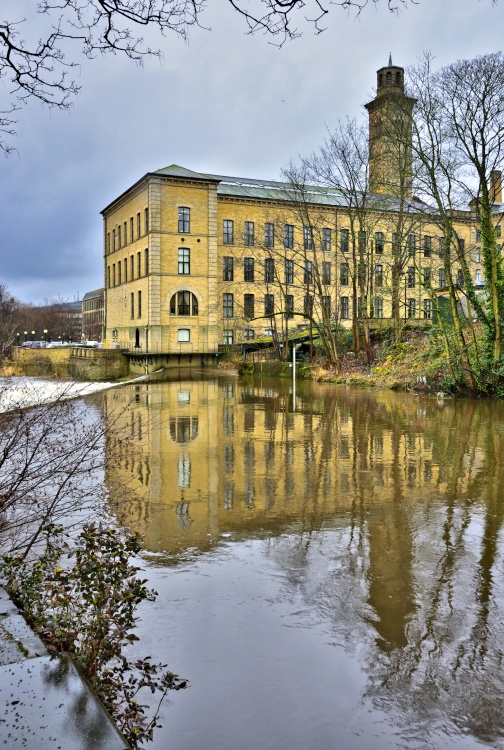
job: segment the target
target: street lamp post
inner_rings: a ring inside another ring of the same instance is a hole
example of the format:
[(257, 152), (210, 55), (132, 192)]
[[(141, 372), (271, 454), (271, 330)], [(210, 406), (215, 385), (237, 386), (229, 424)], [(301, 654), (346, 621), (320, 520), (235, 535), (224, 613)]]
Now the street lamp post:
[(35, 330), (32, 330), (31, 335), (32, 333), (32, 339), (34, 342), (35, 338), (35, 332), (36, 334)]
[(44, 341), (47, 341), (47, 336), (48, 330), (46, 329), (43, 330), (44, 337)]
[(24, 334), (24, 340), (26, 344), (26, 338), (28, 333), (25, 329)]

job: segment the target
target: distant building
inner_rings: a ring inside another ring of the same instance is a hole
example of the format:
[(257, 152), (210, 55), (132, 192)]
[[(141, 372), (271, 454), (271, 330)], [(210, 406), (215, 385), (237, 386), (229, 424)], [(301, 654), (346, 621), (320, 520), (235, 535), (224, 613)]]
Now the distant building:
[(104, 322), (104, 287), (85, 294), (82, 300), (82, 339), (101, 342)]

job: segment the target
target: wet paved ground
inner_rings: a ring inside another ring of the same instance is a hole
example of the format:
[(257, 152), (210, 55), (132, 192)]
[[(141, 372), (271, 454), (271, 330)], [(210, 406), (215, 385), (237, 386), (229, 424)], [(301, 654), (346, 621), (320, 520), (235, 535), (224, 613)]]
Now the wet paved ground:
[(49, 655), (40, 639), (34, 634), (2, 588), (0, 588), (0, 746), (33, 750), (59, 749), (66, 750), (127, 750), (128, 745), (121, 736), (86, 682), (79, 673), (71, 657), (67, 654)]

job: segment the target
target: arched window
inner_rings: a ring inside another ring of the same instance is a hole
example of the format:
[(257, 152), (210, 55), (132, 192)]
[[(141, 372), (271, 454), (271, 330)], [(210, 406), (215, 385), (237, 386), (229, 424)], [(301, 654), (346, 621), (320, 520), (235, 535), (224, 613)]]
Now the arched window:
[(396, 85), (400, 85), (400, 72), (396, 72), (395, 81)]
[(386, 84), (391, 84), (392, 82), (392, 74), (390, 71), (386, 73)]
[(198, 301), (195, 295), (188, 291), (180, 291), (172, 296), (170, 303), (170, 315), (188, 316), (190, 315), (197, 316), (198, 314)]
[(379, 86), (381, 87), (383, 84), (383, 76), (380, 72), (379, 77)]
[(195, 439), (198, 435), (198, 417), (178, 417), (174, 418), (170, 418), (169, 425), (170, 436), (173, 441), (179, 443), (186, 443)]

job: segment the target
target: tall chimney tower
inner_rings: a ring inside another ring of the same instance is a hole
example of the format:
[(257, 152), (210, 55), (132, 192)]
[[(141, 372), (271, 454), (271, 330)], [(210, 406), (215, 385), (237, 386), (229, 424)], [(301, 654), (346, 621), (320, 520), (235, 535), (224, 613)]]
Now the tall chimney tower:
[(491, 172), (490, 179), (490, 198), (493, 203), (502, 203), (502, 172), (499, 170), (495, 170)]
[(416, 99), (406, 96), (404, 90), (404, 68), (393, 65), (391, 54), (388, 65), (377, 71), (377, 92), (375, 98), (365, 105), (369, 115), (369, 188), (370, 192), (411, 199), (412, 189), (412, 112)]

